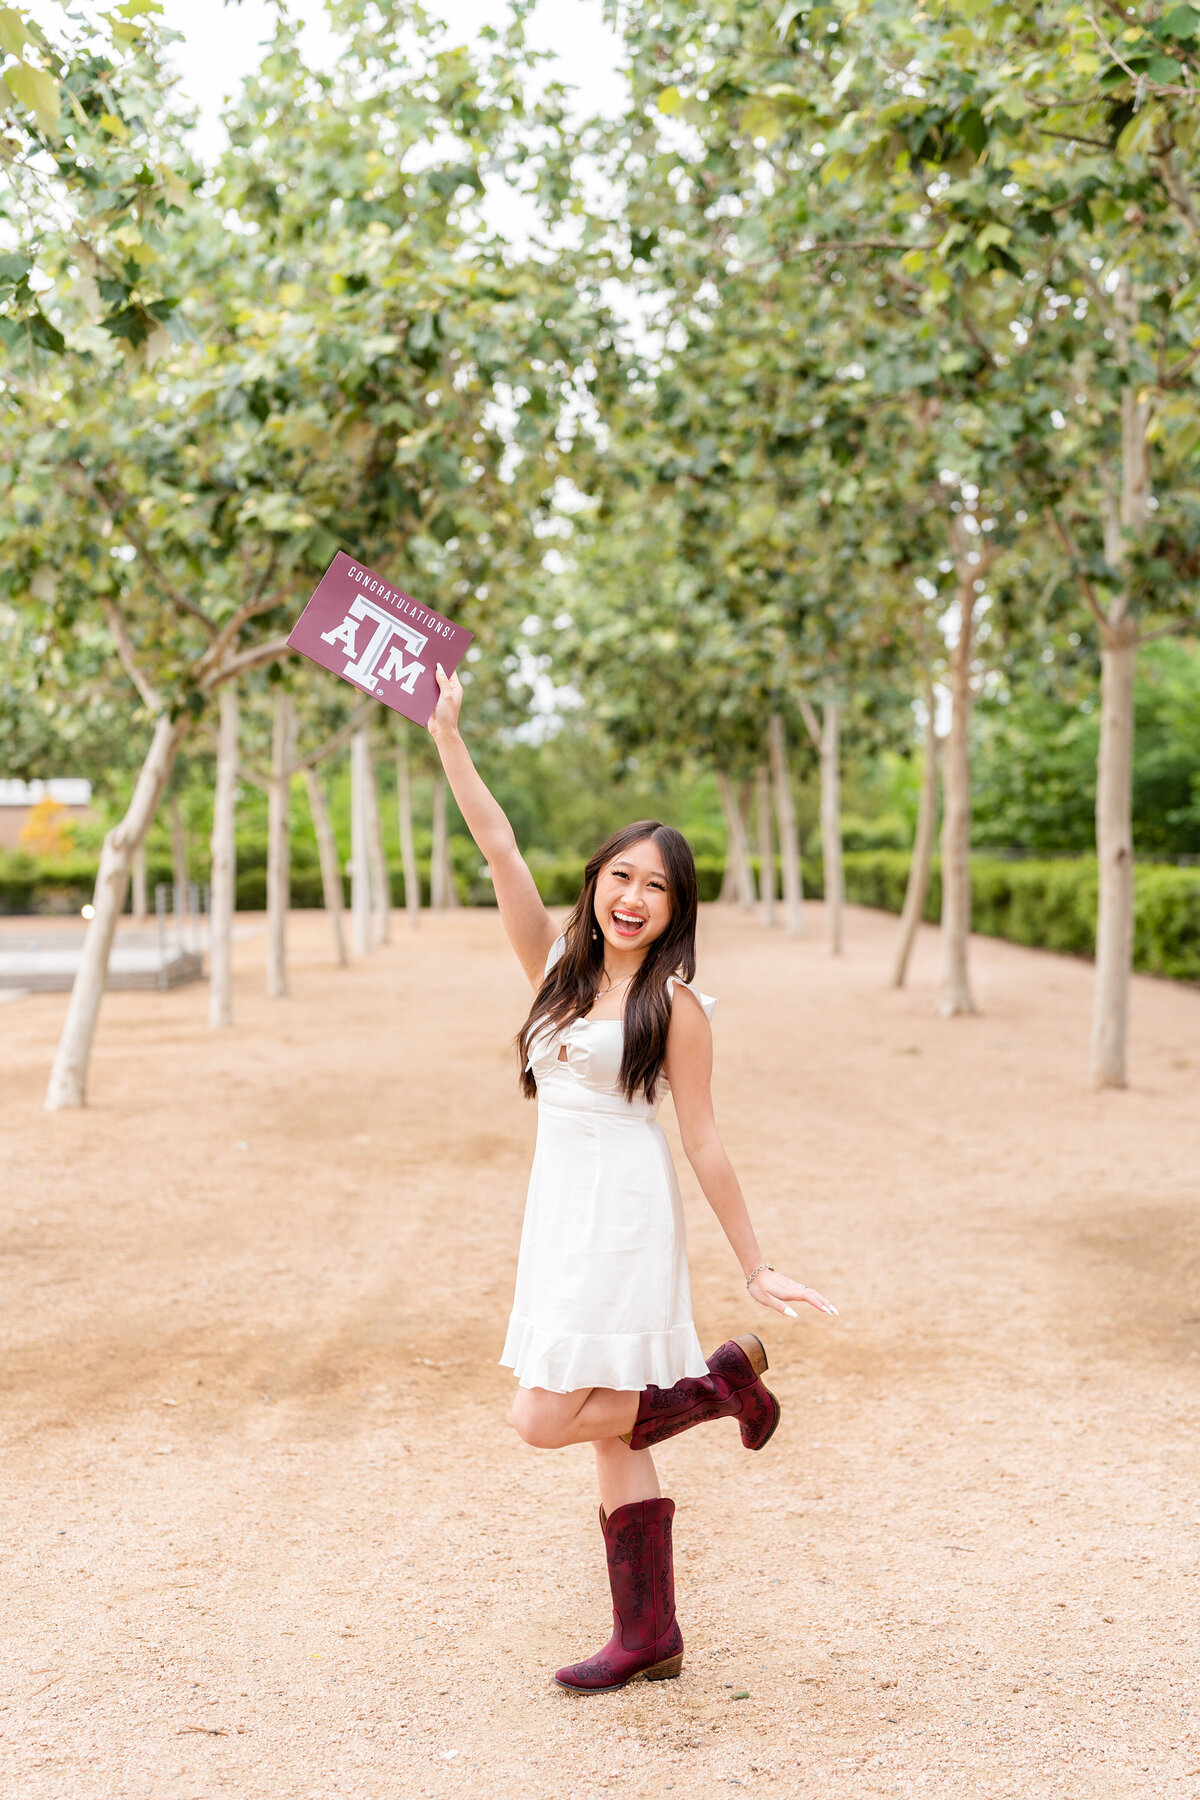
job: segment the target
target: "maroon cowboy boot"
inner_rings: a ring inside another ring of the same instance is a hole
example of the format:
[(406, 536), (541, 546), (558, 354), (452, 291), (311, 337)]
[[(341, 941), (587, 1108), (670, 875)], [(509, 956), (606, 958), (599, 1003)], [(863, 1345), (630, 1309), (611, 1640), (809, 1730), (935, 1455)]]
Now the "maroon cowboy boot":
[(615, 1627), (608, 1643), (591, 1658), (558, 1670), (554, 1679), (559, 1685), (582, 1693), (619, 1689), (642, 1673), (649, 1681), (677, 1677), (683, 1664), (683, 1640), (675, 1616), (671, 1523), (675, 1508), (673, 1500), (660, 1498), (623, 1505), (606, 1518), (601, 1510)]
[(737, 1418), (743, 1446), (754, 1451), (762, 1448), (773, 1434), (780, 1418), (780, 1403), (760, 1380), (768, 1365), (765, 1349), (757, 1336), (751, 1334), (725, 1343), (707, 1361), (708, 1377), (684, 1379), (667, 1389), (650, 1386), (641, 1392), (636, 1423), (624, 1440), (635, 1450), (648, 1448), (702, 1422), (732, 1416)]

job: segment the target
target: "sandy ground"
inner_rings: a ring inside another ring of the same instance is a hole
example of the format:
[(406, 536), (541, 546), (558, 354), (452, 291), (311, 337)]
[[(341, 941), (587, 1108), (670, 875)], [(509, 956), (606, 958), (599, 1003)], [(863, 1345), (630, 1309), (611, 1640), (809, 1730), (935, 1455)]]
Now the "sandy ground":
[(993, 942), (975, 946), (980, 1018), (944, 1023), (930, 1014), (936, 942), (921, 940), (911, 992), (885, 988), (895, 921), (856, 911), (843, 964), (826, 959), (814, 906), (803, 943), (709, 908), (699, 978), (716, 996), (718, 1112), (770, 1256), (836, 1298), (842, 1319), (786, 1324), (754, 1306), (685, 1167), (697, 1320), (706, 1346), (751, 1327), (765, 1336), (784, 1423), (762, 1456), (746, 1455), (731, 1421), (694, 1430), (658, 1453), (665, 1491), (676, 1499), (677, 1585), (688, 1659), (680, 1680), (584, 1699), (554, 1689), (549, 1672), (603, 1642), (609, 1619), (589, 1451), (531, 1452), (506, 1424), (512, 1377), (498, 1367), (535, 1114), (517, 1095), (509, 1043), (524, 1008), (523, 986), (493, 914), (443, 915), (345, 972), (329, 968), (323, 917), (294, 916), (294, 997), (262, 997), (262, 936), (238, 943), (237, 1029), (210, 1034), (203, 987), (107, 998), (87, 1112), (46, 1117), (40, 1103), (65, 997), (40, 995), (0, 1008), (5, 1358), (0, 1784), (10, 1800), (523, 1796), (909, 1795), (1200, 1796), (1200, 1709), (1196, 1689), (1200, 1506), (1200, 993), (1143, 980), (1135, 985), (1132, 1091), (1096, 1096), (1084, 1084), (1090, 969)]

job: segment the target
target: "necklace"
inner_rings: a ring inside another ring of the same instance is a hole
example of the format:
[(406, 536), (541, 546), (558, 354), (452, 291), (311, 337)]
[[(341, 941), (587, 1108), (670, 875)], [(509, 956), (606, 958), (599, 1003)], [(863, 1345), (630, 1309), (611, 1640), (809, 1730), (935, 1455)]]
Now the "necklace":
[(610, 978), (607, 986), (598, 991), (597, 998), (601, 997), (605, 994), (626, 983), (632, 979), (632, 974), (614, 981)]

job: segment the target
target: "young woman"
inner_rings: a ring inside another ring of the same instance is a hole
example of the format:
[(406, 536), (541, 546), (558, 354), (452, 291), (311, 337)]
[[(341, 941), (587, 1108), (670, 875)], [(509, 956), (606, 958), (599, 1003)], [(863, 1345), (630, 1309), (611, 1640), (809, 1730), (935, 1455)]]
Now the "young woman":
[(712, 1000), (694, 989), (697, 877), (690, 847), (678, 830), (647, 820), (616, 832), (586, 864), (583, 892), (559, 935), (518, 849), (509, 820), (479, 776), (458, 730), (462, 685), (437, 666), (440, 700), (428, 724), (459, 809), (489, 867), (504, 928), (535, 993), (519, 1042), (525, 1095), (539, 1099), (538, 1134), (522, 1236), (514, 1306), (502, 1359), (518, 1378), (512, 1423), (527, 1444), (550, 1449), (590, 1442), (594, 1447), (614, 1616), (614, 1635), (598, 1654), (556, 1672), (559, 1685), (588, 1692), (619, 1688), (641, 1673), (653, 1680), (679, 1675), (684, 1645), (675, 1616), (671, 1537), (674, 1502), (662, 1497), (649, 1447), (704, 1421), (734, 1416), (747, 1449), (761, 1450), (779, 1423), (780, 1405), (761, 1380), (768, 1359), (756, 1335), (724, 1343), (706, 1362), (692, 1322), (683, 1212), (671, 1156), (655, 1112), (669, 1086), (685, 1153), (744, 1271), (748, 1292), (763, 1306), (794, 1319), (793, 1299), (832, 1315), (836, 1309), (811, 1287), (776, 1272), (762, 1256), (737, 1179), (716, 1129), (710, 1094)]

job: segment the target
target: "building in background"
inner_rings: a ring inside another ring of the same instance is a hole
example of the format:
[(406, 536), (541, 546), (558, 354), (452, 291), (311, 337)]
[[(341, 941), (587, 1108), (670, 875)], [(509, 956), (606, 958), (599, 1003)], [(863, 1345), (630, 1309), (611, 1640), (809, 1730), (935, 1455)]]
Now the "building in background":
[[(72, 777), (29, 781), (0, 779), (0, 849), (8, 851), (32, 847), (22, 841), (22, 832), (27, 834), (35, 808), (42, 808), (48, 823), (52, 819), (60, 829), (67, 829), (74, 823), (94, 818), (90, 805), (93, 785), (87, 780)], [(54, 803), (52, 807), (44, 807), (47, 801)]]

